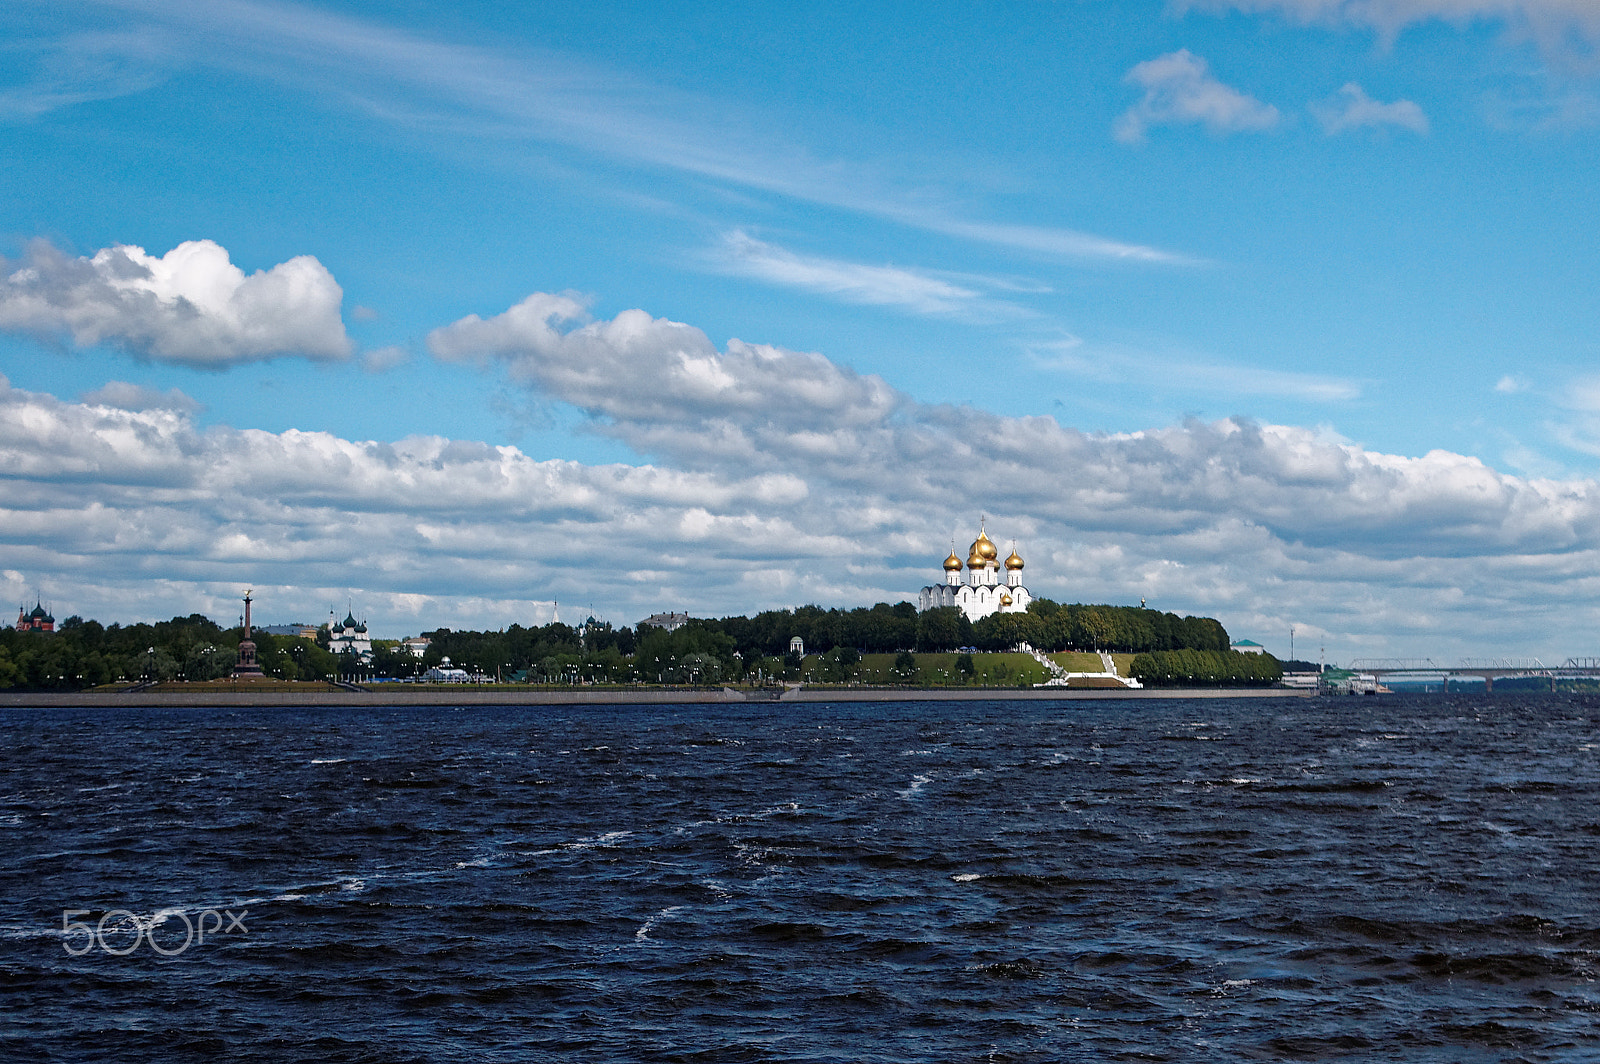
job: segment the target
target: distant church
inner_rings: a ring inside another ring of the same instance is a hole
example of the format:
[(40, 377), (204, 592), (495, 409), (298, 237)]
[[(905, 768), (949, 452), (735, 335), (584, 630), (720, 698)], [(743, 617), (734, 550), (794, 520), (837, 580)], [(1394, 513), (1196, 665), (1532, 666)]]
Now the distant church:
[(45, 601), (41, 597), (34, 606), (34, 610), (30, 614), (26, 606), (18, 606), (16, 613), (16, 631), (21, 632), (54, 632), (56, 628), (56, 621), (45, 608)]
[(37, 600), (35, 609), (28, 613), (25, 606), (19, 607), (19, 617), (15, 625), (16, 631), (30, 631), (51, 633), (55, 631), (55, 619), (42, 607), (42, 600)]
[(364, 662), (372, 660), (372, 647), (365, 621), (358, 622), (353, 616), (353, 609), (342, 622), (334, 620), (335, 615), (330, 612), (329, 633), (329, 651), (336, 655), (341, 655), (347, 652), (354, 653)]
[[(1002, 564), (998, 558), (998, 550), (981, 525), (979, 537), (972, 543), (965, 565), (953, 549), (943, 564), (945, 582), (941, 585), (929, 585), (920, 591), (918, 612), (941, 607), (957, 606), (972, 623), (997, 612), (1023, 613), (1033, 598), (1022, 582), (1023, 560), (1015, 548)], [(1005, 569), (1004, 586), (1000, 581), (1001, 564)], [(969, 573), (969, 579), (963, 580), (963, 568)]]

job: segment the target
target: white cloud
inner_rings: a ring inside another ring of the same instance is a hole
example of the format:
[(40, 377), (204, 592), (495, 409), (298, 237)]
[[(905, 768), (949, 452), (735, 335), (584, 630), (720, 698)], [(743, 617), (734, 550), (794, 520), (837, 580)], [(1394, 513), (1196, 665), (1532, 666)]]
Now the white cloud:
[[(914, 314), (972, 319), (983, 319), (1027, 313), (1019, 306), (985, 296), (980, 290), (925, 271), (889, 266), (870, 265), (823, 257), (803, 255), (757, 239), (738, 229), (726, 234), (712, 257), (726, 271), (780, 285), (819, 293), (850, 303), (893, 307)], [(969, 282), (983, 279), (968, 277)]]
[(1103, 345), (1088, 348), (1079, 337), (1070, 337), (1065, 340), (1029, 348), (1029, 353), (1037, 364), (1122, 388), (1136, 381), (1141, 389), (1179, 389), (1201, 395), (1242, 396), (1273, 396), (1307, 402), (1339, 402), (1358, 398), (1363, 392), (1359, 381), (1338, 377), (1240, 364), (1191, 355), (1179, 356), (1121, 349)]
[(128, 411), (163, 410), (185, 413), (195, 413), (202, 409), (202, 404), (175, 387), (164, 392), (123, 381), (111, 381), (100, 388), (83, 394), (81, 398), (86, 404), (106, 406)]
[(1477, 22), (1501, 22), (1535, 38), (1550, 52), (1573, 56), (1589, 53), (1600, 43), (1600, 7), (1591, 0), (1177, 0), (1176, 6), (1182, 8), (1233, 9), (1249, 12), (1279, 12), (1301, 22), (1356, 26), (1373, 29), (1389, 40), (1408, 26), (1435, 20), (1461, 25)]
[(115, 245), (88, 257), (70, 257), (43, 240), (35, 240), (20, 263), (0, 263), (0, 329), (54, 337), (65, 334), (78, 347), (110, 343), (152, 360), (212, 368), (291, 355), (317, 359), (347, 358), (352, 348), (339, 313), (343, 291), (317, 259), (304, 255), (248, 276), (230, 261), (227, 251), (210, 240), (184, 242), (159, 258), (131, 245)]
[(1373, 99), (1357, 84), (1352, 82), (1343, 86), (1337, 95), (1328, 100), (1313, 104), (1310, 109), (1328, 135), (1334, 135), (1354, 130), (1391, 126), (1409, 130), (1419, 134), (1426, 134), (1430, 128), (1426, 116), (1417, 104), (1406, 99), (1385, 104)]
[(1183, 49), (1134, 65), (1124, 81), (1145, 90), (1143, 98), (1116, 120), (1113, 132), (1118, 141), (1131, 144), (1142, 142), (1151, 126), (1174, 124), (1203, 124), (1213, 134), (1271, 130), (1280, 123), (1279, 110), (1218, 81), (1210, 72), (1206, 61)]
[(0, 121), (29, 120), (52, 111), (92, 101), (115, 98), (144, 91), (161, 82), (167, 43), (161, 34), (144, 29), (122, 32), (88, 32), (69, 34), (46, 44), (34, 57), (33, 69), (28, 71), (26, 61), (17, 63), (14, 50), (8, 48), (8, 64), (13, 74), (22, 73), (19, 84), (0, 90)]
[(371, 373), (381, 373), (411, 362), (410, 352), (406, 348), (399, 346), (388, 346), (366, 351), (361, 355), (361, 363), (364, 370)]
[(1600, 127), (1600, 96), (1589, 86), (1560, 85), (1545, 77), (1532, 77), (1528, 84), (1515, 91), (1501, 89), (1488, 92), (1483, 100), (1485, 117), (1491, 127), (1503, 131), (1549, 134)]
[(1494, 391), (1503, 394), (1514, 394), (1526, 391), (1530, 385), (1523, 379), (1512, 375), (1503, 375), (1494, 386)]
[(1505, 652), (1558, 656), (1593, 651), (1575, 640), (1600, 621), (1600, 485), (1589, 479), (1533, 479), (1500, 473), (1472, 457), (1436, 451), (1417, 458), (1380, 454), (1318, 431), (1232, 419), (1123, 434), (1086, 434), (1048, 419), (921, 403), (821, 356), (735, 341), (719, 351), (700, 330), (633, 310), (596, 322), (573, 296), (535, 294), (499, 316), (466, 318), (429, 336), (439, 357), (502, 365), (545, 400), (572, 403), (598, 428), (657, 458), (638, 466), (536, 460), (514, 448), (430, 437), (363, 443), (320, 433), (200, 429), (182, 412), (72, 403), (13, 389), (0, 390), (0, 535), (9, 568), (50, 589), (58, 610), (123, 620), (204, 610), (229, 618), (239, 587), (273, 588), (272, 616), (313, 618), (349, 594), (367, 605), (380, 632), (544, 620), (550, 601), (593, 604), (602, 615), (625, 623), (669, 606), (712, 615), (811, 601), (848, 606), (907, 596), (934, 577), (951, 537), (971, 537), (978, 514), (988, 513), (991, 532), (1020, 543), (1033, 590), (1064, 601), (1131, 601), (1219, 616), (1238, 634), (1264, 638), (1252, 625), (1286, 615), (1326, 631), (1331, 660), (1362, 654)]
[(1562, 405), (1573, 410), (1589, 413), (1600, 413), (1600, 376), (1591, 375), (1576, 378), (1568, 382), (1560, 397)]
[(762, 439), (783, 439), (810, 449), (825, 448), (832, 434), (880, 421), (902, 401), (882, 378), (858, 375), (820, 356), (734, 340), (720, 353), (701, 330), (630, 309), (610, 321), (587, 322), (585, 306), (573, 296), (537, 293), (488, 321), (474, 315), (430, 333), (427, 344), (436, 356), (450, 361), (497, 359), (507, 362), (514, 378), (589, 412), (612, 432), (648, 454), (666, 446), (672, 450), (743, 451), (755, 459)]

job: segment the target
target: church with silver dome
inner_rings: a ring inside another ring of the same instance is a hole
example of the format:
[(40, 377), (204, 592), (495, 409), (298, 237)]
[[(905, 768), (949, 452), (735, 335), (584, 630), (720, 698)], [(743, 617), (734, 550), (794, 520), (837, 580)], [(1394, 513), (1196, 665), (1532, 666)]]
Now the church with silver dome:
[[(981, 525), (979, 537), (972, 543), (965, 564), (953, 549), (943, 564), (944, 584), (926, 586), (920, 591), (918, 612), (941, 607), (957, 607), (972, 623), (997, 612), (1023, 613), (1033, 598), (1022, 582), (1023, 560), (1014, 547), (1003, 563), (999, 561), (997, 548)], [(1000, 574), (1002, 564), (1005, 572), (1003, 585)]]

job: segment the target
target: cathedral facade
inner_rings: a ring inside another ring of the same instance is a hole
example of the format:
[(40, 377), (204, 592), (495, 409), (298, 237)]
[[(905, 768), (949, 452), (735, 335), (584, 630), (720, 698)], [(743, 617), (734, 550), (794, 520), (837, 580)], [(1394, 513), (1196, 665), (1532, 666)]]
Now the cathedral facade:
[[(972, 544), (965, 564), (953, 549), (943, 563), (944, 583), (925, 587), (919, 593), (918, 612), (941, 607), (957, 607), (972, 623), (997, 612), (1024, 612), (1033, 598), (1022, 582), (1023, 560), (1015, 548), (1002, 564), (996, 547), (981, 527), (979, 536)], [(1002, 584), (1001, 568), (1005, 570)]]

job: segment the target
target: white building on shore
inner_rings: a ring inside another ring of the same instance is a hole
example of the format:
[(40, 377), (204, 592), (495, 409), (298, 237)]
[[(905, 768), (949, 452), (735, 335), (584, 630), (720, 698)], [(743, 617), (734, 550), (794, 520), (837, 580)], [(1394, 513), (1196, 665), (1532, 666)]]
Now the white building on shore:
[[(973, 623), (996, 612), (1024, 613), (1033, 596), (1022, 583), (1023, 560), (1015, 548), (1002, 564), (999, 560), (997, 548), (981, 526), (979, 536), (972, 544), (965, 564), (953, 550), (943, 563), (944, 584), (925, 586), (919, 594), (918, 612), (941, 607), (957, 607)], [(1000, 573), (1002, 565), (1005, 571), (1003, 585)], [(964, 580), (963, 569), (968, 575)]]
[(372, 648), (366, 623), (357, 621), (351, 611), (342, 622), (335, 620), (335, 615), (330, 612), (329, 633), (329, 650), (336, 656), (349, 652), (354, 653), (364, 662), (370, 662), (372, 655)]

